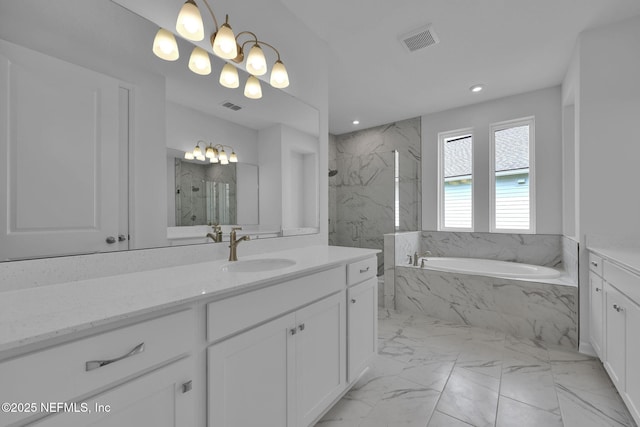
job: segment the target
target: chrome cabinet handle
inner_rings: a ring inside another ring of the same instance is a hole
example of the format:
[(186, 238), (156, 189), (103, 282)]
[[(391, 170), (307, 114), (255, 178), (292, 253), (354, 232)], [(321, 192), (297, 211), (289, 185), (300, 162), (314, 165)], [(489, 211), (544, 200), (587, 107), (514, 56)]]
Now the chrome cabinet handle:
[(601, 290), (601, 288), (596, 287), (595, 290), (596, 292), (600, 292)]
[(303, 323), (301, 324), (300, 324), (298, 328), (299, 328), (300, 331), (303, 331), (305, 328), (305, 324)]
[(118, 241), (121, 242), (126, 241), (127, 239), (125, 235), (121, 234), (119, 234), (118, 237)]
[(351, 303), (355, 303), (354, 304), (356, 303), (356, 299), (351, 299)]
[(87, 361), (86, 364), (86, 371), (91, 371), (102, 367), (119, 361), (130, 357), (143, 352), (145, 348), (144, 342), (138, 345), (134, 348), (128, 353), (120, 357), (112, 359), (107, 360), (103, 360)]
[(620, 306), (616, 304), (613, 304), (613, 308), (618, 312), (624, 311), (622, 310), (624, 309)]
[(113, 236), (108, 236), (105, 240), (107, 244), (114, 244), (116, 242), (116, 238)]
[(193, 387), (192, 380), (190, 380), (187, 382), (182, 384), (182, 392), (183, 394), (188, 392), (193, 389), (191, 388)]
[(598, 263), (593, 261), (591, 261), (591, 264), (595, 267), (599, 266), (598, 265)]
[(369, 271), (370, 267), (369, 265), (366, 269), (360, 269), (360, 271), (359, 269), (360, 273), (365, 273)]
[(291, 330), (290, 328), (290, 333), (291, 335), (295, 335), (297, 332), (296, 328), (292, 328)]

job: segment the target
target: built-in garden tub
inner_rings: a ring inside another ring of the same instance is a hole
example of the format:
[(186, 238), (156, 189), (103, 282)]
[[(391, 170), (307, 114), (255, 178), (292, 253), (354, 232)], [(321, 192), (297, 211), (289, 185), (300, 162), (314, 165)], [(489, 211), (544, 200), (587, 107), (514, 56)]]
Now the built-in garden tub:
[(418, 312), (444, 320), (476, 326), (491, 328), (514, 335), (540, 340), (555, 345), (577, 348), (578, 339), (577, 332), (578, 287), (564, 271), (549, 267), (495, 260), (471, 258), (427, 257), (416, 265), (395, 265), (395, 301), (397, 310)]

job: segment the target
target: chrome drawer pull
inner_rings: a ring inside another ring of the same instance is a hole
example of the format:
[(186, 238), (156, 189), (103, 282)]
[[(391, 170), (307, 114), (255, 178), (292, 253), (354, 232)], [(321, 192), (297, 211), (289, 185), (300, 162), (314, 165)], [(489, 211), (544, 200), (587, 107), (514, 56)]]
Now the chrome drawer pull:
[(591, 264), (595, 267), (599, 266), (598, 265), (598, 263), (593, 261), (591, 261)]
[(624, 309), (620, 306), (616, 304), (613, 304), (613, 308), (618, 312), (624, 311), (622, 310)]
[(192, 390), (193, 384), (192, 385), (192, 380), (182, 384), (182, 392), (183, 394), (188, 392)]
[(600, 288), (596, 287), (595, 290), (596, 292), (600, 292), (602, 290)]
[(351, 303), (355, 303), (354, 304), (356, 303), (356, 299), (354, 298), (355, 299), (351, 299)]
[(365, 269), (360, 269), (360, 271), (359, 269), (360, 273), (365, 273), (369, 271), (370, 267), (369, 266)]
[(128, 353), (120, 357), (108, 360), (102, 360), (90, 361), (86, 362), (86, 371), (91, 371), (113, 363), (130, 357), (143, 352), (145, 347), (143, 342), (138, 345)]

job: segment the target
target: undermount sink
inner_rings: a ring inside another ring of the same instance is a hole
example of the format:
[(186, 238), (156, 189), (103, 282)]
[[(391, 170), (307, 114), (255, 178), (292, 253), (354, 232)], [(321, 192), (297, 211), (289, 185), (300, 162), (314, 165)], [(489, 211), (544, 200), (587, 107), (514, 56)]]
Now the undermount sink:
[(221, 270), (227, 272), (241, 272), (250, 273), (268, 271), (286, 268), (295, 265), (296, 261), (289, 259), (277, 258), (275, 259), (265, 259), (243, 260), (228, 263), (222, 266), (221, 265)]

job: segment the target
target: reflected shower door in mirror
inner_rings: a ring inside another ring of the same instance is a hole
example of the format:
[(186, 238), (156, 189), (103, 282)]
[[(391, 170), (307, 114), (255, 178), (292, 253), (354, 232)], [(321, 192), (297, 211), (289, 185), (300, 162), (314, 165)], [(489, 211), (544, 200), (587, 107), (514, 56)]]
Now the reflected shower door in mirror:
[[(0, 260), (6, 260), (167, 246), (177, 243), (167, 237), (176, 224), (175, 187), (158, 184), (168, 182), (167, 149), (189, 151), (200, 138), (234, 146), (241, 163), (255, 165), (262, 186), (251, 188), (246, 199), (237, 170), (235, 222), (232, 216), (233, 188), (220, 185), (211, 191), (219, 201), (217, 221), (228, 215), (228, 222), (281, 235), (284, 211), (292, 190), (283, 195), (283, 181), (289, 168), (285, 155), (290, 144), (282, 138), (273, 142), (270, 129), (291, 129), (314, 141), (318, 151), (319, 111), (263, 80), (261, 100), (248, 100), (240, 87), (236, 90), (220, 86), (218, 78), (224, 62), (209, 52), (213, 73), (206, 77), (192, 73), (187, 65), (194, 44), (177, 37), (181, 55), (176, 62), (165, 62), (152, 54), (152, 42), (159, 27), (175, 26), (175, 16), (182, 3), (163, 1), (55, 0), (0, 1), (0, 99), (9, 100), (0, 111), (0, 154), (6, 173), (0, 174), (0, 223), (7, 225), (0, 233)], [(258, 148), (266, 137), (274, 150), (259, 155)], [(258, 208), (258, 191), (262, 200), (278, 209)], [(238, 7), (229, 0), (222, 0), (223, 7)], [(243, 83), (249, 75), (240, 69), (240, 79)], [(135, 14), (118, 3), (132, 8), (139, 7)], [(207, 190), (205, 184), (199, 191), (203, 195)], [(14, 53), (21, 49), (31, 54)]]

